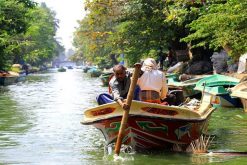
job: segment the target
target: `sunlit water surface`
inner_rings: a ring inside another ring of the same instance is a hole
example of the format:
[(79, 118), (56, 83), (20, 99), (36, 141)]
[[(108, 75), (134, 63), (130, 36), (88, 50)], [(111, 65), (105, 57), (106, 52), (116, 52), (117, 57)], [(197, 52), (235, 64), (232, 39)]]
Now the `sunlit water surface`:
[[(0, 88), (0, 164), (83, 164), (142, 164), (220, 164), (246, 164), (247, 157), (243, 156), (231, 156), (208, 154), (193, 155), (182, 153), (152, 153), (148, 154), (134, 153), (126, 153), (117, 158), (112, 155), (107, 155), (104, 150), (104, 139), (101, 133), (91, 126), (81, 125), (84, 110), (90, 107), (96, 106), (95, 98), (99, 93), (107, 91), (107, 88), (101, 86), (101, 82), (99, 78), (91, 78), (80, 70), (69, 70), (63, 73), (53, 72), (29, 75), (26, 81), (18, 84)], [(247, 114), (243, 113), (241, 109), (218, 109), (211, 117), (209, 129), (209, 134), (215, 137), (213, 142), (208, 151), (221, 151), (242, 152), (247, 151)]]

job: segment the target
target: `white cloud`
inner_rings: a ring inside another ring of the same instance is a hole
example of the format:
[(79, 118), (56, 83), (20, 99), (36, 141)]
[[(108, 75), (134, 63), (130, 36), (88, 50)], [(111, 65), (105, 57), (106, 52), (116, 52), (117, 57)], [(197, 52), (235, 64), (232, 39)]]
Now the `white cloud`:
[(75, 31), (75, 27), (79, 27), (78, 26), (77, 20), (81, 20), (85, 15), (84, 6), (84, 1), (86, 0), (33, 0), (39, 3), (44, 2), (45, 2), (47, 6), (56, 12), (56, 18), (60, 20), (59, 27), (60, 27), (57, 32), (57, 36), (55, 37), (63, 39), (61, 40), (62, 43), (65, 47), (67, 49), (72, 48), (73, 32)]

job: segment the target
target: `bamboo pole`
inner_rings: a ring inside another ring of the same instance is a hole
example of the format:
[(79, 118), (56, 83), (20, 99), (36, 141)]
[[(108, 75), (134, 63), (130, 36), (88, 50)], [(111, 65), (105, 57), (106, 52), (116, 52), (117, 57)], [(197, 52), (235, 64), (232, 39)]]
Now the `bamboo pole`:
[[(119, 155), (121, 146), (122, 144), (122, 140), (125, 133), (125, 131), (126, 125), (128, 120), (129, 110), (124, 110), (123, 114), (119, 131), (116, 144), (115, 147), (115, 154)], [(137, 63), (134, 67), (135, 67), (132, 77), (129, 91), (128, 92), (126, 104), (130, 106), (128, 107), (131, 107), (131, 104), (133, 99), (134, 91), (136, 86), (140, 71), (141, 67), (141, 64)]]
[[(204, 98), (206, 85), (206, 81), (202, 84), (203, 86), (203, 87), (201, 99), (201, 103), (202, 103)], [(210, 100), (210, 102), (211, 102), (211, 101)]]

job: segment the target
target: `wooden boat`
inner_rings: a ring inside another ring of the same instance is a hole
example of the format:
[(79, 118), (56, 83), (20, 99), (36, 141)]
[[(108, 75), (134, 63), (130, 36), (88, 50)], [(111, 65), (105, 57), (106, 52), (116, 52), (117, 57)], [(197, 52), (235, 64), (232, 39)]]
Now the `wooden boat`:
[(11, 71), (8, 72), (13, 75), (17, 75), (18, 77), (16, 81), (17, 82), (21, 82), (25, 81), (27, 75), (26, 71), (22, 69), (22, 65), (18, 64), (13, 64), (11, 68)]
[(66, 72), (66, 69), (64, 67), (60, 67), (60, 69), (59, 67), (57, 71), (60, 72)]
[(22, 82), (26, 80), (26, 73), (23, 71), (18, 72), (12, 71), (8, 71), (10, 75), (14, 76), (18, 76), (17, 77), (15, 81), (15, 83)]
[[(170, 106), (152, 103), (148, 103), (139, 101), (133, 101), (131, 107), (123, 141), (123, 144), (130, 146), (137, 151), (149, 150), (168, 150), (175, 146), (174, 145), (186, 148), (191, 142), (199, 138), (204, 133), (207, 131), (208, 122), (211, 114), (214, 110), (210, 103), (210, 95), (205, 95), (201, 104), (197, 104), (193, 106), (188, 105), (178, 106)], [(114, 102), (87, 109), (84, 113), (84, 119), (81, 123), (85, 125), (92, 125), (102, 132), (106, 141), (106, 146), (108, 146), (115, 143), (117, 138), (123, 112), (122, 108), (115, 102)]]
[(17, 82), (22, 82), (26, 80), (26, 73), (20, 73), (17, 79)]
[(4, 86), (11, 85), (17, 82), (18, 75), (17, 77), (17, 75), (13, 75), (8, 73), (9, 74), (5, 73), (0, 73), (0, 85)]
[(84, 66), (83, 68), (83, 72), (85, 73), (89, 72), (87, 71), (93, 67), (90, 66)]
[(101, 71), (97, 68), (95, 67), (93, 67), (91, 68), (86, 72), (91, 76), (89, 77), (99, 77), (101, 75)]
[(166, 75), (168, 82), (167, 84), (170, 91), (175, 90), (182, 90), (184, 98), (189, 97), (195, 97), (195, 96), (200, 94), (201, 92), (197, 90), (194, 90), (195, 87), (197, 82), (203, 78), (210, 76), (208, 75), (185, 75), (186, 77), (187, 78), (183, 81), (179, 80), (179, 75), (177, 74)]
[(103, 87), (104, 86), (108, 86), (110, 77), (113, 75), (113, 72), (105, 72), (107, 73), (102, 73), (99, 78), (101, 79)]
[(241, 106), (241, 102), (240, 102), (239, 98), (233, 97), (231, 97), (228, 89), (232, 88), (233, 87), (238, 84), (240, 80), (233, 77), (217, 74), (201, 79), (196, 83), (196, 87), (193, 89), (201, 91), (203, 93), (208, 93), (212, 95), (213, 96), (211, 102), (213, 105), (214, 106), (219, 107), (217, 106), (226, 107), (237, 107)]
[(246, 113), (247, 111), (247, 81), (242, 81), (244, 82), (241, 82), (232, 88), (231, 89), (231, 96), (240, 98), (241, 101), (244, 109)]
[(73, 67), (71, 66), (67, 66), (67, 69), (73, 69)]

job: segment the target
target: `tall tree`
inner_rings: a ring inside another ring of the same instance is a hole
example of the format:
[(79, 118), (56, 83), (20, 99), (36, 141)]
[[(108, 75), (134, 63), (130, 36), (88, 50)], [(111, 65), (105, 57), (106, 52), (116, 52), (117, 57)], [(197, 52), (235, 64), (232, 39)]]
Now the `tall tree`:
[(186, 0), (168, 0), (164, 1), (156, 0), (120, 0), (116, 1), (112, 0), (87, 0), (86, 7), (89, 12), (87, 15), (80, 23), (80, 27), (75, 35), (75, 42), (78, 49), (88, 61), (97, 61), (97, 59), (107, 57), (107, 54), (117, 54), (124, 53), (129, 61), (129, 65), (147, 56), (156, 57), (158, 48), (162, 47), (164, 51), (169, 45), (175, 49), (185, 49), (189, 43), (192, 47), (192, 51), (200, 50), (198, 52), (202, 54), (210, 55), (213, 49), (217, 50), (222, 47), (237, 58), (241, 53), (246, 52), (246, 2), (243, 0)]
[(57, 50), (55, 49), (61, 48), (55, 38), (56, 33), (58, 26), (58, 21), (55, 17), (55, 12), (51, 10), (43, 3), (42, 3), (40, 7), (34, 9), (29, 12), (28, 16), (30, 20), (29, 25), (29, 27), (24, 37), (27, 42), (26, 43), (25, 47), (23, 47), (22, 52), (23, 52), (25, 61), (34, 65), (40, 65), (46, 62), (51, 61), (56, 54)]
[(183, 41), (190, 42), (196, 47), (200, 47), (208, 45), (215, 50), (223, 48), (230, 54), (233, 58), (238, 59), (239, 56), (247, 51), (247, 42), (246, 44), (247, 36), (247, 1), (243, 0), (229, 0), (219, 3), (219, 2), (206, 6), (204, 10), (201, 12), (200, 17), (187, 26), (189, 26), (191, 30), (191, 34), (184, 38)]
[[(146, 0), (110, 1), (104, 0), (98, 1), (89, 1), (88, 9), (90, 11), (87, 17), (81, 23), (82, 28), (87, 23), (87, 34), (99, 34), (90, 36), (97, 36), (97, 41), (103, 38), (99, 36), (103, 36), (106, 37), (100, 43), (104, 48), (108, 48), (109, 52), (106, 53), (117, 54), (124, 53), (129, 61), (129, 65), (147, 56), (153, 57), (157, 56), (157, 50), (161, 47), (165, 49), (172, 45), (177, 49), (183, 49), (188, 45), (184, 42), (181, 42), (180, 39), (186, 36), (189, 32), (187, 28), (185, 28), (186, 24), (191, 22), (193, 19), (197, 18), (198, 10), (193, 10), (192, 12), (191, 6), (195, 6), (202, 7), (201, 1), (200, 3), (185, 2), (180, 0), (176, 1), (169, 0), (165, 1), (156, 0), (152, 1)], [(91, 46), (94, 42), (93, 48), (96, 49), (100, 48), (99, 44), (93, 41), (93, 39), (88, 36), (87, 37)], [(95, 29), (103, 29), (104, 35)], [(111, 26), (104, 26), (109, 24), (109, 19), (111, 22)], [(106, 27), (110, 28), (108, 32)], [(101, 53), (105, 52), (99, 49)], [(95, 54), (94, 56), (98, 56), (100, 54)], [(89, 48), (87, 52), (91, 52)]]
[[(4, 69), (9, 66), (12, 62), (14, 55), (19, 48), (21, 43), (20, 42), (19, 37), (25, 33), (28, 27), (28, 23), (24, 16), (29, 12), (29, 8), (25, 6), (25, 3), (20, 2), (22, 1), (11, 0), (5, 1), (7, 0), (0, 0), (0, 53), (0, 69)], [(31, 1), (26, 0), (26, 2), (30, 2), (31, 4)]]
[[(113, 12), (112, 4), (107, 0), (102, 0), (100, 1), (95, 0), (91, 1), (86, 1), (86, 8), (90, 13), (83, 20), (79, 22), (80, 26), (75, 33), (74, 41), (74, 45), (78, 50), (77, 55), (83, 55), (86, 60), (95, 64), (105, 63), (105, 61), (106, 61), (110, 62), (109, 57), (112, 51), (112, 48), (108, 46), (108, 39), (109, 37), (112, 33), (114, 25), (114, 21), (112, 20), (116, 17), (112, 16)], [(82, 52), (84, 53), (79, 53)]]

